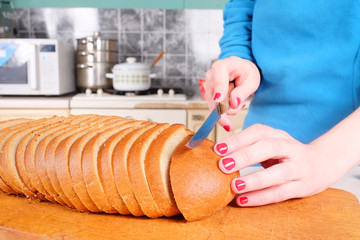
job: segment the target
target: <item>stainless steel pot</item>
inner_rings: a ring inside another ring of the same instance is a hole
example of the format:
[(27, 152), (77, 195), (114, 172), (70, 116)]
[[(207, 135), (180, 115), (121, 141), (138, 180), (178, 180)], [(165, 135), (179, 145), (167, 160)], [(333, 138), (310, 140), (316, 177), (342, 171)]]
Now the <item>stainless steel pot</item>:
[(110, 63), (116, 63), (117, 61), (117, 52), (103, 51), (88, 51), (90, 52), (84, 51), (78, 51), (77, 54), (77, 62), (80, 63), (93, 63), (97, 62)]
[(113, 39), (109, 39), (101, 38), (100, 34), (99, 32), (95, 32), (93, 36), (90, 36), (85, 38), (77, 39), (78, 52), (79, 51), (117, 51), (118, 47), (118, 41)]
[(77, 86), (84, 89), (88, 88), (93, 89), (105, 89), (112, 88), (112, 79), (106, 77), (105, 74), (110, 71), (114, 65), (114, 63), (88, 63), (84, 64), (77, 64)]

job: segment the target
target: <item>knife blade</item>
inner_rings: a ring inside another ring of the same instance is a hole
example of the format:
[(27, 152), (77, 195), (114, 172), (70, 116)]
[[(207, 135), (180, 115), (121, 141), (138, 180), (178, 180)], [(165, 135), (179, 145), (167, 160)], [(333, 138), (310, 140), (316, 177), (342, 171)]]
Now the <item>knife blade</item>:
[(230, 81), (229, 85), (229, 89), (227, 98), (222, 102), (216, 104), (215, 108), (213, 110), (205, 121), (192, 137), (187, 143), (185, 146), (191, 149), (195, 148), (201, 144), (208, 136), (215, 126), (218, 121), (221, 117), (221, 114), (225, 113), (228, 108), (229, 102), (229, 94), (234, 87), (234, 83)]

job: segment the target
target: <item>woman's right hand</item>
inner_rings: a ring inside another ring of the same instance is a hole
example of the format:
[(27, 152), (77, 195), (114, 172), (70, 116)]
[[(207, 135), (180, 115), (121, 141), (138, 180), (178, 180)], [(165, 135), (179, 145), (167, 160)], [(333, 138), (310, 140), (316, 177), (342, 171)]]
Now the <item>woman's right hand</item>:
[(226, 114), (222, 114), (221, 118), (218, 123), (227, 131), (231, 131), (233, 127), (232, 123), (227, 115), (234, 115), (242, 109), (245, 105), (245, 100), (258, 89), (260, 82), (260, 74), (256, 65), (252, 62), (248, 60), (233, 56), (231, 57), (215, 61), (212, 65), (211, 69), (206, 73), (206, 79), (204, 87), (205, 89), (205, 94), (208, 104), (210, 110), (214, 109), (216, 103), (222, 101), (227, 98), (229, 85), (229, 81), (234, 81), (235, 87), (230, 93), (229, 100), (229, 108)]

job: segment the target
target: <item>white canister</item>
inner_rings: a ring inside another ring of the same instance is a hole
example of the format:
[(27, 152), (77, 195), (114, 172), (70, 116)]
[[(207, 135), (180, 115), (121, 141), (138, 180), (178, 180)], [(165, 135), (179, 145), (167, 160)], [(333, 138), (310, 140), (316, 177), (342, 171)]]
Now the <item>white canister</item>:
[(112, 68), (112, 73), (106, 73), (106, 77), (113, 79), (113, 88), (120, 91), (139, 91), (148, 90), (151, 85), (151, 78), (156, 75), (150, 73), (151, 71), (149, 66), (143, 63), (136, 62), (136, 58), (132, 57), (128, 57), (125, 63), (117, 64)]

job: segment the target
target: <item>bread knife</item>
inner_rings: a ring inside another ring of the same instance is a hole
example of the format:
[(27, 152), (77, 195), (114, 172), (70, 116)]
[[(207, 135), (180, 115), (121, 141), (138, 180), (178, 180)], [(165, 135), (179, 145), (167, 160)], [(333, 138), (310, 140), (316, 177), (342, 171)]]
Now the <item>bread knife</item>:
[(221, 114), (225, 113), (227, 111), (229, 104), (229, 94), (234, 87), (234, 83), (230, 81), (228, 94), (227, 98), (222, 102), (218, 103), (217, 102), (215, 107), (208, 117), (198, 130), (187, 143), (185, 146), (191, 149), (195, 148), (201, 144), (208, 136), (215, 126), (218, 121), (221, 117)]

